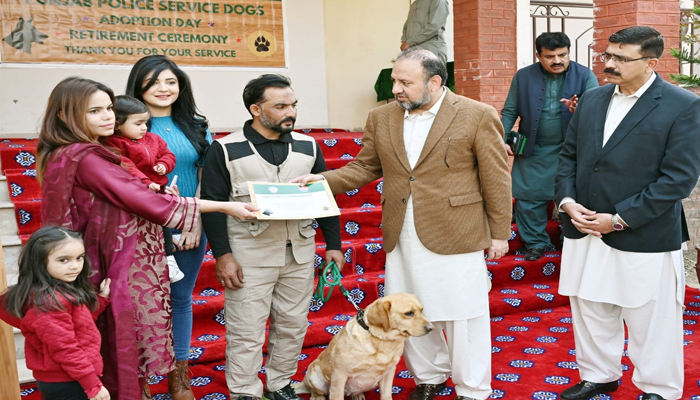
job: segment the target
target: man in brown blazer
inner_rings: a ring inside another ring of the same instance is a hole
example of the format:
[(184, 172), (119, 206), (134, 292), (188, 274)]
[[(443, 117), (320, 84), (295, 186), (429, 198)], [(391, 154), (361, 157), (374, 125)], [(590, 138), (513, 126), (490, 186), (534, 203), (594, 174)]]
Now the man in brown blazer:
[(511, 218), (511, 182), (503, 140), (503, 128), (494, 107), (451, 93), (445, 86), (447, 75), (445, 64), (430, 51), (410, 48), (399, 56), (392, 70), (393, 90), (396, 101), (371, 111), (366, 124), (362, 149), (356, 159), (343, 168), (318, 175), (305, 175), (291, 181), (301, 184), (326, 179), (335, 194), (363, 186), (379, 178), (384, 177), (382, 198), (384, 248), (387, 253), (385, 293), (407, 292), (416, 294), (425, 307), (424, 313), (438, 329), (423, 337), (408, 339), (403, 356), (418, 385), (408, 400), (431, 400), (451, 374), (458, 400), (485, 399), (491, 394), (491, 350), (488, 299), (489, 282), (483, 251), (488, 248), (488, 259), (498, 259), (507, 253)]

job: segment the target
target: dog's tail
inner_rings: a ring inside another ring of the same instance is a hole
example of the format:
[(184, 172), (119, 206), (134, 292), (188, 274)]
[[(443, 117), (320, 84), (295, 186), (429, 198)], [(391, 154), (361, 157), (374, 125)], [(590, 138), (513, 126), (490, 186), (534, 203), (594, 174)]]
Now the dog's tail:
[(307, 387), (303, 381), (295, 383), (291, 385), (294, 390), (297, 394), (301, 393), (303, 394), (307, 394), (311, 393), (311, 390)]

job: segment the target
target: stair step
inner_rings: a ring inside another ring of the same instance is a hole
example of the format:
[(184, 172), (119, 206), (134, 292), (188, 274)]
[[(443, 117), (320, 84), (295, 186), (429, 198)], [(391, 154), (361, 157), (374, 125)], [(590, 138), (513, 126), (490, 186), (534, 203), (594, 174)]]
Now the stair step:
[(16, 236), (18, 232), (14, 206), (12, 202), (8, 200), (3, 200), (5, 201), (0, 201), (0, 236), (1, 234), (4, 240), (6, 236)]
[(5, 176), (4, 175), (0, 175), (0, 202), (10, 201), (10, 197), (9, 192), (7, 185), (7, 180)]
[(19, 383), (22, 384), (32, 383), (36, 381), (35, 380), (31, 371), (26, 367), (26, 361), (23, 357), (22, 359), (17, 359), (16, 361), (19, 378)]

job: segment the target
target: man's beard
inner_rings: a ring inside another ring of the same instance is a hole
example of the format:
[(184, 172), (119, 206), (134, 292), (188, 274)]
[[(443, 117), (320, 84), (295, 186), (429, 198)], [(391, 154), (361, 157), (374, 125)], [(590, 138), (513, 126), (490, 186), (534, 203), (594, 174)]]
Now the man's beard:
[(399, 101), (397, 98), (396, 100), (399, 106), (403, 109), (410, 112), (423, 106), (429, 103), (431, 99), (430, 93), (427, 83), (426, 85), (423, 94), (421, 98), (417, 100), (413, 100)]
[[(272, 119), (268, 118), (264, 112), (260, 112), (260, 123), (266, 128), (278, 133), (283, 134), (288, 134), (293, 131), (296, 119), (292, 117), (285, 118), (278, 123), (275, 123)], [(281, 125), (285, 123), (292, 121), (292, 127), (285, 127)]]

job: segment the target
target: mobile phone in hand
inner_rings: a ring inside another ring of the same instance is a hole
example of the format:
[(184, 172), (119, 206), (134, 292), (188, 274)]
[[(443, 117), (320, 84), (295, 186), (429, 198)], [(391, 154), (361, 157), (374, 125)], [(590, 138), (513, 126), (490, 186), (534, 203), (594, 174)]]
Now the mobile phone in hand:
[(174, 175), (173, 179), (172, 180), (168, 185), (168, 187), (172, 187), (176, 185), (178, 177), (178, 175)]

